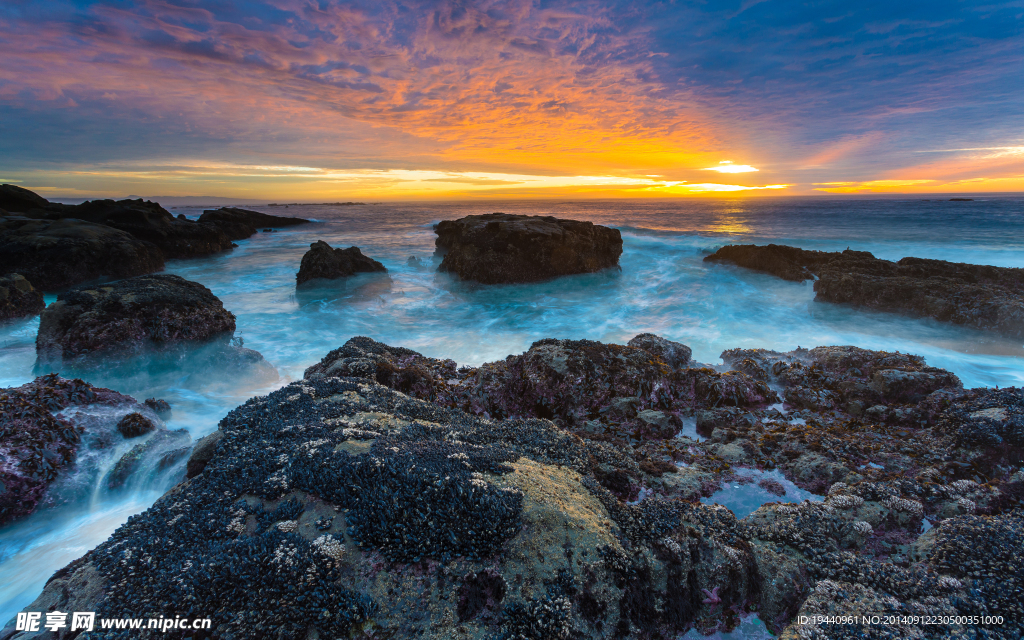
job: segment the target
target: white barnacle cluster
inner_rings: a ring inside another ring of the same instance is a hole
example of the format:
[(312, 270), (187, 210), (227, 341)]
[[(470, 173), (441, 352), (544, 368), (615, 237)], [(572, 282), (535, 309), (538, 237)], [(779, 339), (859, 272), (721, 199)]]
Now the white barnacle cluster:
[(166, 526), (172, 526), (185, 517), (185, 514), (179, 514), (170, 520), (166, 521)]
[(736, 549), (730, 546), (721, 543), (721, 548), (723, 552), (729, 559), (732, 564), (735, 564), (739, 563), (741, 557), (740, 552)]
[(661, 544), (673, 554), (678, 554), (681, 552), (681, 548), (679, 544), (675, 541), (670, 538), (666, 537), (661, 540)]
[(882, 504), (887, 508), (893, 511), (900, 511), (910, 513), (917, 516), (923, 515), (923, 506), (920, 502), (900, 497), (890, 497), (883, 500)]
[(952, 482), (950, 486), (956, 493), (961, 495), (975, 491), (979, 484), (967, 479), (962, 479)]
[(469, 457), (466, 453), (460, 452), (458, 453), (450, 454), (446, 457), (449, 459), (468, 461)]
[(858, 521), (854, 522), (852, 526), (854, 531), (863, 536), (867, 536), (873, 534), (873, 528), (871, 524), (865, 521)]
[(976, 503), (969, 499), (962, 497), (957, 500), (957, 503), (964, 512), (968, 514), (972, 514), (975, 513), (976, 507)]
[(298, 526), (298, 522), (295, 520), (290, 520), (286, 521), (281, 521), (277, 523), (277, 527), (280, 531), (288, 533), (297, 531)]
[(283, 566), (294, 566), (298, 551), (295, 545), (283, 541), (275, 550), (271, 562), (276, 565)]
[(834, 599), (840, 590), (840, 585), (834, 581), (825, 579), (827, 580), (820, 580), (816, 585), (814, 590), (817, 595), (823, 596), (829, 599)]
[(792, 505), (788, 504), (783, 504), (776, 507), (776, 512), (781, 514), (788, 515), (794, 515), (800, 513), (800, 510), (799, 506)]
[(280, 464), (287, 464), (289, 461), (289, 457), (288, 455), (283, 453), (284, 454), (279, 455), (276, 461)]
[(266, 480), (266, 484), (279, 489), (286, 490), (288, 489), (290, 485), (288, 480), (287, 473), (282, 469), (271, 476)]
[(312, 547), (325, 556), (335, 561), (339, 561), (346, 554), (346, 546), (333, 536), (324, 534), (320, 536), (312, 542)]
[(245, 523), (244, 519), (247, 514), (244, 508), (239, 507), (228, 512), (233, 518), (226, 528), (228, 532), (241, 533), (245, 530)]
[(344, 437), (348, 439), (365, 440), (374, 439), (380, 436), (379, 432), (355, 428), (346, 427), (341, 430)]
[(848, 484), (843, 482), (837, 482), (832, 484), (828, 491), (828, 496), (833, 496), (839, 494), (843, 491), (848, 488)]
[(962, 583), (958, 579), (948, 576), (942, 576), (938, 581), (938, 586), (941, 588), (951, 590), (958, 590), (963, 588)]
[(300, 450), (304, 450), (309, 457), (313, 457), (317, 452), (319, 447), (323, 445), (331, 442), (331, 440), (326, 438), (320, 438), (322, 439), (317, 439), (304, 443), (300, 446)]
[(845, 510), (855, 508), (863, 505), (864, 499), (859, 496), (846, 494), (831, 496), (827, 501), (829, 505), (835, 508)]

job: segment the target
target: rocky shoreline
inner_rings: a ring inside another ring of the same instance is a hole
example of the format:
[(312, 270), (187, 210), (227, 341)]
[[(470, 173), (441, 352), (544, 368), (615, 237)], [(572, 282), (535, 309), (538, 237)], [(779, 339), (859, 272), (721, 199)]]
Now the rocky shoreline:
[[(213, 617), (215, 637), (672, 638), (687, 630), (729, 630), (752, 611), (782, 638), (1019, 637), (1024, 630), (1024, 569), (1015, 558), (1022, 543), (1024, 393), (1017, 389), (963, 389), (957, 377), (912, 355), (833, 346), (783, 353), (753, 349), (727, 351), (719, 368), (695, 363), (687, 346), (644, 333), (625, 345), (563, 340), (539, 340), (526, 353), (475, 368), (356, 337), (307, 370), (302, 380), (235, 408), (193, 453), (186, 480), (88, 554), (55, 574), (30, 610), (93, 610), (106, 617)], [(753, 473), (778, 472), (819, 497), (794, 503), (782, 485), (764, 474), (760, 486), (775, 497), (743, 518), (706, 500), (728, 485), (752, 482)], [(799, 615), (902, 615), (892, 626), (799, 624)], [(963, 625), (955, 616), (1001, 615), (1003, 624)], [(912, 616), (954, 616), (949, 623), (926, 626)], [(6, 628), (0, 638), (23, 637)]]
[(854, 251), (832, 252), (810, 251), (782, 245), (729, 245), (704, 258), (705, 262), (725, 262), (795, 281), (814, 280), (816, 300), (934, 319), (1017, 338), (1024, 337), (1024, 269), (1006, 268), (909, 257), (893, 262), (876, 258), (870, 252)]

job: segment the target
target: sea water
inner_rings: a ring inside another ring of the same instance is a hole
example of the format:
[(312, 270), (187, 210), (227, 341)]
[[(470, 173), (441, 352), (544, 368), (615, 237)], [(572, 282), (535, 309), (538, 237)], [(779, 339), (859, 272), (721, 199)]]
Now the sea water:
[[(212, 431), (228, 411), (250, 397), (266, 393), (302, 376), (302, 371), (353, 336), (360, 335), (472, 366), (525, 351), (535, 340), (552, 337), (624, 343), (640, 332), (652, 332), (691, 346), (694, 359), (716, 365), (723, 350), (736, 347), (777, 349), (843, 344), (919, 354), (931, 365), (953, 370), (967, 386), (1024, 386), (1024, 349), (1021, 342), (936, 322), (815, 302), (811, 282), (795, 283), (728, 265), (704, 263), (702, 258), (727, 243), (773, 243), (823, 250), (863, 249), (887, 260), (910, 256), (1024, 268), (1024, 198), (980, 197), (969, 203), (942, 199), (840, 199), (810, 198), (548, 202), (480, 202), (271, 207), (246, 206), (267, 213), (314, 219), (312, 224), (257, 234), (231, 251), (207, 258), (168, 261), (166, 271), (207, 285), (237, 317), (237, 335), (276, 367), (278, 375), (230, 377), (185, 363), (156, 365), (143, 359), (138, 365), (82, 374), (89, 381), (139, 398), (161, 397), (174, 407), (167, 428), (186, 428), (195, 440)], [(481, 286), (436, 273), (434, 222), (493, 211), (573, 218), (616, 227), (624, 237), (620, 269), (527, 285)], [(144, 510), (176, 480), (165, 475), (133, 480), (132, 489), (120, 495), (101, 495), (57, 513), (44, 510), (0, 530), (0, 619), (5, 621), (34, 599), (53, 572), (108, 537), (131, 514)], [(389, 276), (369, 274), (296, 291), (295, 278), (303, 253), (318, 239), (337, 247), (356, 246), (388, 268)], [(34, 378), (36, 319), (0, 324), (0, 387), (24, 384)], [(741, 493), (757, 486), (750, 483), (721, 498), (744, 510), (761, 497)], [(179, 208), (173, 211), (196, 219), (203, 208)]]

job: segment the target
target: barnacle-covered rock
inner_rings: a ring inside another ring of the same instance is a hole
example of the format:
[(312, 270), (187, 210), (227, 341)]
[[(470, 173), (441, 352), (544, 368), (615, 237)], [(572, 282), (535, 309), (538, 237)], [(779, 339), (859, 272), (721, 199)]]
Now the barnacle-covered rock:
[(34, 288), (27, 279), (16, 273), (0, 277), (0, 320), (6, 320), (35, 315), (42, 311), (45, 307), (42, 293)]
[(358, 273), (387, 272), (386, 268), (379, 262), (363, 255), (359, 248), (354, 246), (347, 249), (333, 248), (324, 241), (318, 241), (311, 244), (309, 250), (304, 254), (296, 277), (298, 286), (315, 279), (336, 279), (350, 276)]

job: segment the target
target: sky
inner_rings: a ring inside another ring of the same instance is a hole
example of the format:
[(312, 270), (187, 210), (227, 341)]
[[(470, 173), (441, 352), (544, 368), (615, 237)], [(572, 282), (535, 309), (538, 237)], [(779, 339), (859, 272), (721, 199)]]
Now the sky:
[(378, 0), (368, 1), (273, 0), (258, 2), (1, 0), (0, 22), (0, 182), (18, 184), (48, 197), (199, 196), (298, 201), (543, 197), (570, 198), (1024, 192), (1024, 1), (752, 0), (687, 2)]

